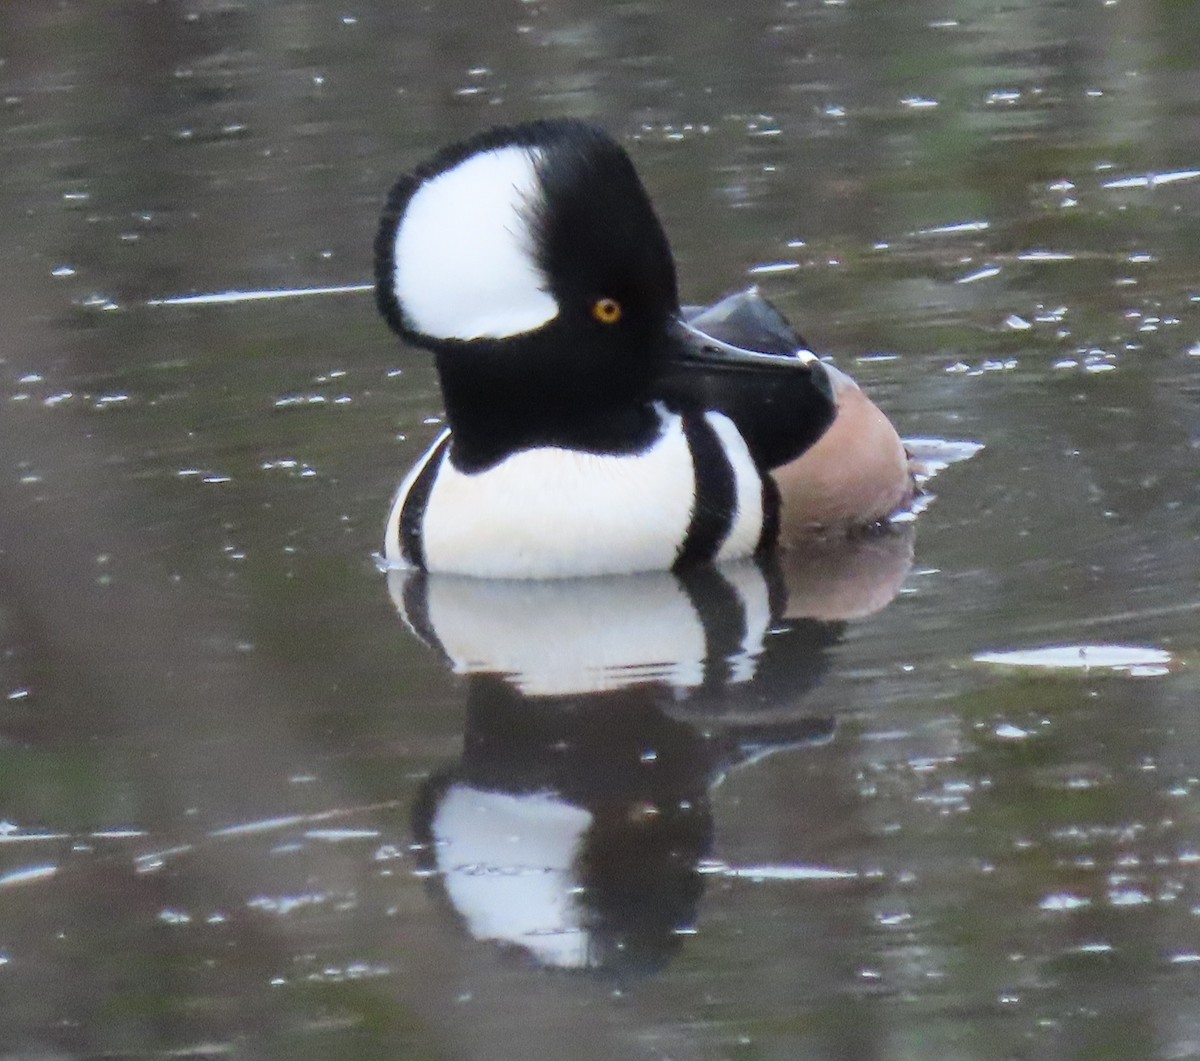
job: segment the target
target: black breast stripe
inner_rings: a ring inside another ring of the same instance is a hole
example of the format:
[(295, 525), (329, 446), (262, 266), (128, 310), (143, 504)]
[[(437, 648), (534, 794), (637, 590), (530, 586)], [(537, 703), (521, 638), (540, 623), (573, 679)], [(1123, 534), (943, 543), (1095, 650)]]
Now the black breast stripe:
[(676, 568), (713, 559), (730, 531), (736, 514), (735, 474), (730, 460), (714, 429), (705, 416), (684, 414), (683, 430), (693, 462), (695, 483), (693, 507), (686, 535), (678, 550), (674, 564)]
[(404, 499), (400, 516), (399, 535), (402, 554), (407, 562), (415, 567), (423, 569), (426, 567), (422, 534), (423, 519), (428, 501), (445, 453), (451, 442), (451, 436), (448, 432), (428, 458)]
[(768, 471), (761, 470), (762, 490), (762, 526), (755, 552), (757, 556), (771, 549), (776, 543), (779, 535), (781, 498), (778, 485)]

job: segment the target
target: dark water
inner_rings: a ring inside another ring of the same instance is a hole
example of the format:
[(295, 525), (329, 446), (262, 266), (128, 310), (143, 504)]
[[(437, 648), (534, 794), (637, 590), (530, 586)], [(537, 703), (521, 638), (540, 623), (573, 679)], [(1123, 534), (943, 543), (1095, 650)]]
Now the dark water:
[[(1200, 85), (1192, 4), (1132, 0), (553, 4), (53, 3), (7, 0), (0, 26), (0, 1057), (555, 1058), (1200, 1058), (1200, 476)], [(865, 541), (852, 558), (802, 558), (787, 569), (513, 596), (384, 578), (372, 561), (392, 488), (438, 428), (439, 398), (428, 360), (395, 344), (363, 293), (204, 305), (146, 305), (172, 295), (362, 284), (380, 200), (396, 174), (441, 143), (498, 121), (565, 113), (600, 119), (627, 142), (673, 238), (686, 298), (705, 301), (755, 279), (818, 348), (859, 379), (907, 436), (984, 442), (984, 451), (935, 479), (936, 501), (908, 531)], [(1065, 668), (986, 662), (979, 656), (1065, 647)], [(614, 631), (629, 636), (604, 659), (643, 667), (612, 672), (587, 657)]]

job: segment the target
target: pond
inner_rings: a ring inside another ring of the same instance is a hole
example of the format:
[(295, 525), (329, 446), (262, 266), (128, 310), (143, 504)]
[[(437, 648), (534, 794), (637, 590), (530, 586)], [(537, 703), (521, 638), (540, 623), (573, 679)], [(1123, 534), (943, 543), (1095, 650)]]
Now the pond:
[[(13, 1057), (891, 1059), (1200, 1057), (1200, 280), (1200, 93), (1190, 5), (1129, 0), (808, 0), (462, 3), (9, 0), (0, 10), (0, 274), (6, 304), (0, 360), (0, 1056)], [(671, 236), (685, 299), (702, 303), (756, 282), (819, 352), (855, 377), (924, 457), (945, 462), (916, 521), (851, 541), (703, 574), (518, 586), (381, 572), (374, 559), (395, 484), (443, 426), (430, 357), (396, 342), (369, 296), (373, 232), (390, 183), (441, 145), (496, 123), (549, 115), (579, 116), (605, 125), (629, 149)]]

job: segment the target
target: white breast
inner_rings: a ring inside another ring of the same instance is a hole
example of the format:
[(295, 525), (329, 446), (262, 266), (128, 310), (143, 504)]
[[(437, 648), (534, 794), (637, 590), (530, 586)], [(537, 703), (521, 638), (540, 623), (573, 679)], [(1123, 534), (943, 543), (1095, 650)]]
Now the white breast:
[(686, 534), (693, 506), (694, 476), (691, 456), (678, 415), (662, 411), (660, 438), (647, 450), (635, 455), (600, 454), (548, 447), (517, 452), (486, 472), (467, 475), (455, 469), (449, 459), (443, 459), (427, 504), (422, 527), (426, 567), (430, 570), (494, 578), (555, 578), (669, 569)]

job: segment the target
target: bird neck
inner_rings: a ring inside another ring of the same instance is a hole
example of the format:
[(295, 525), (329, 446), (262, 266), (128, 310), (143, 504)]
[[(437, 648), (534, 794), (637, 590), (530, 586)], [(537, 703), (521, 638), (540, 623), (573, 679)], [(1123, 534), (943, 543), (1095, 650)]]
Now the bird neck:
[(483, 472), (515, 453), (530, 448), (553, 447), (598, 453), (631, 454), (647, 448), (660, 434), (660, 417), (650, 399), (629, 394), (627, 387), (580, 386), (580, 381), (549, 378), (535, 383), (524, 373), (503, 372), (481, 373), (478, 364), (463, 372), (449, 359), (439, 356), (438, 363), (448, 423), (453, 434), (452, 461), (461, 472)]

